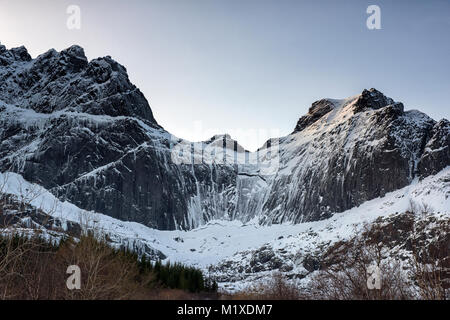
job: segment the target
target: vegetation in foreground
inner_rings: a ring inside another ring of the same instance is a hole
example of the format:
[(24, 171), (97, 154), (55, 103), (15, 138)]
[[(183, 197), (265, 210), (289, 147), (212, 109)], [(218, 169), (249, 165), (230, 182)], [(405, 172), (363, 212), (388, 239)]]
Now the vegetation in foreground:
[[(450, 219), (437, 220), (433, 215), (426, 214), (421, 215), (416, 212), (406, 212), (385, 219), (381, 218), (370, 225), (366, 225), (362, 233), (347, 241), (338, 242), (314, 258), (318, 268), (310, 277), (308, 282), (304, 282), (301, 286), (293, 279), (288, 279), (282, 273), (274, 273), (270, 280), (252, 286), (228, 297), (232, 299), (270, 300), (429, 300), (450, 300)], [(369, 289), (368, 280), (371, 273), (369, 267), (376, 265), (379, 269), (379, 287)]]
[[(82, 236), (79, 240), (70, 239), (56, 243), (50, 243), (36, 236), (31, 238), (18, 235), (0, 237), (0, 299), (23, 299), (58, 300), (77, 299), (88, 300), (133, 299), (217, 299), (217, 284), (213, 281), (208, 281), (200, 270), (179, 264), (174, 265), (158, 263), (153, 264), (144, 259), (140, 260), (136, 254), (128, 251), (112, 249), (106, 242), (100, 241), (91, 235)], [(68, 290), (66, 283), (71, 274), (66, 274), (67, 268), (72, 265), (79, 266), (81, 271), (81, 290)]]
[[(22, 226), (10, 218), (26, 220), (29, 213), (23, 204), (9, 201), (9, 206), (0, 206), (0, 299), (82, 299), (86, 300), (107, 299), (278, 299), (286, 300), (309, 299), (353, 300), (372, 299), (376, 300), (413, 299), (439, 300), (449, 298), (450, 280), (450, 219), (438, 219), (425, 208), (421, 211), (412, 206), (411, 212), (394, 215), (366, 226), (362, 233), (349, 240), (335, 243), (317, 256), (310, 257), (319, 268), (309, 277), (308, 285), (298, 286), (294, 280), (276, 272), (268, 282), (256, 284), (244, 291), (234, 294), (218, 293), (217, 284), (197, 269), (179, 264), (153, 263), (129, 251), (113, 249), (108, 243), (91, 234), (80, 234), (55, 243), (44, 239), (40, 229)], [(81, 273), (81, 290), (68, 290), (66, 283), (68, 277), (67, 268), (72, 265), (80, 266)], [(382, 288), (370, 291), (367, 286), (368, 266), (375, 264), (380, 268)], [(45, 222), (47, 215), (35, 213), (35, 218), (46, 226), (55, 223), (50, 220)], [(15, 209), (13, 216), (3, 209)], [(32, 231), (33, 236), (25, 235), (23, 230)]]

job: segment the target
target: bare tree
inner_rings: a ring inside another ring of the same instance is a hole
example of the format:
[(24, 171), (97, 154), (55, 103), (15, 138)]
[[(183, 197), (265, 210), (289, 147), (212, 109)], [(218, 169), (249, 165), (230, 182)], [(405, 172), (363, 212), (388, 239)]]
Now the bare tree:
[[(412, 299), (412, 295), (407, 277), (402, 271), (402, 264), (400, 260), (388, 258), (385, 253), (385, 248), (382, 242), (376, 241), (377, 237), (376, 234), (380, 232), (377, 225), (371, 227), (365, 226), (361, 235), (348, 242), (343, 242), (336, 245), (331, 252), (331, 255), (326, 258), (329, 260), (324, 262), (325, 267), (314, 275), (306, 289), (309, 293), (311, 298), (318, 299), (343, 300), (385, 300)], [(373, 270), (377, 271), (375, 276), (379, 277), (379, 287), (373, 286), (369, 286)]]

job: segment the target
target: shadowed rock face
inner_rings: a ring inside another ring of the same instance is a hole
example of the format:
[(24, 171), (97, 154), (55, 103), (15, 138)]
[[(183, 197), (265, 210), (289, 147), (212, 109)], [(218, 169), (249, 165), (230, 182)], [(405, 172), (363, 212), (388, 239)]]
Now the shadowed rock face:
[(83, 49), (76, 45), (60, 52), (51, 50), (33, 60), (26, 53), (25, 48), (7, 50), (0, 46), (0, 100), (1, 124), (0, 171), (10, 170), (21, 173), (27, 180), (41, 184), (62, 199), (70, 201), (82, 208), (99, 212), (124, 220), (139, 222), (158, 229), (193, 228), (214, 217), (230, 216), (233, 207), (229, 187), (236, 184), (236, 173), (233, 167), (226, 165), (176, 165), (171, 160), (172, 136), (161, 128), (154, 119), (147, 101), (140, 91), (130, 83), (125, 68), (109, 57), (87, 61)]
[(354, 109), (355, 113), (360, 112), (367, 109), (374, 109), (374, 110), (382, 108), (386, 106), (394, 104), (394, 102), (392, 99), (385, 96), (379, 91), (373, 88), (369, 90), (363, 90), (362, 94), (358, 98), (355, 104)]
[[(87, 61), (82, 48), (75, 46), (61, 52), (51, 50), (33, 60), (23, 47), (9, 50), (0, 45), (0, 171), (11, 170), (22, 174), (27, 180), (41, 184), (62, 199), (66, 199), (84, 209), (100, 212), (123, 220), (134, 221), (159, 229), (188, 229), (196, 227), (212, 219), (237, 219), (247, 221), (257, 216), (262, 223), (295, 222), (322, 219), (409, 184), (418, 173), (422, 176), (434, 174), (449, 164), (449, 127), (447, 119), (438, 123), (418, 111), (404, 111), (404, 107), (374, 89), (366, 90), (360, 95), (344, 100), (323, 99), (313, 104), (308, 114), (300, 119), (293, 134), (279, 140), (279, 171), (263, 178), (256, 168), (230, 163), (208, 163), (202, 162), (177, 164), (172, 161), (172, 146), (180, 141), (158, 125), (144, 96), (129, 80), (125, 68), (109, 57)], [(237, 150), (244, 150), (226, 134), (220, 138), (227, 147), (230, 140)], [(211, 146), (212, 140), (204, 143)]]
[(299, 132), (315, 122), (328, 113), (334, 109), (334, 105), (330, 100), (324, 99), (313, 103), (311, 108), (309, 110), (308, 114), (300, 118), (293, 133)]
[(418, 166), (419, 173), (422, 178), (436, 174), (450, 164), (450, 121), (443, 119), (434, 125), (430, 133)]
[(29, 55), (25, 47), (21, 46), (21, 47), (10, 49), (12, 50), (7, 50), (6, 47), (0, 44), (0, 65), (3, 66), (7, 66), (16, 61), (29, 61), (33, 58)]

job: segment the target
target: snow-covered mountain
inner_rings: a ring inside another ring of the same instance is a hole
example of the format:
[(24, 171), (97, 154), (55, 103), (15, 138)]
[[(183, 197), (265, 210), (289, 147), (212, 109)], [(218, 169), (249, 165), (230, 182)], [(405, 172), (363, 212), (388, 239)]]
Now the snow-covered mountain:
[(145, 97), (129, 80), (125, 68), (109, 57), (88, 61), (82, 48), (74, 46), (60, 52), (50, 50), (33, 60), (23, 47), (9, 50), (0, 45), (0, 171), (17, 172), (29, 181), (40, 184), (60, 199), (69, 201), (80, 208), (104, 214), (121, 220), (137, 222), (156, 229), (166, 230), (198, 228), (212, 220), (237, 220), (243, 223), (256, 219), (260, 224), (311, 222), (329, 218), (335, 213), (345, 211), (409, 185), (414, 179), (436, 174), (450, 164), (450, 125), (447, 120), (435, 121), (419, 111), (405, 111), (403, 106), (374, 89), (367, 90), (356, 96), (344, 100), (326, 99), (315, 102), (307, 115), (301, 117), (293, 133), (285, 137), (269, 140), (257, 153), (249, 153), (227, 135), (213, 137), (207, 142), (191, 143), (174, 137), (158, 124)]

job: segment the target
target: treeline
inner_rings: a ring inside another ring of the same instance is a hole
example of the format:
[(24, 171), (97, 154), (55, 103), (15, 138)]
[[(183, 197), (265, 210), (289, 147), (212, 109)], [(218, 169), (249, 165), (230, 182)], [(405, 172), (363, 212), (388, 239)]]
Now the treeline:
[[(83, 300), (136, 299), (212, 299), (217, 298), (217, 284), (213, 281), (209, 281), (200, 270), (180, 264), (164, 264), (160, 262), (152, 263), (145, 258), (141, 259), (132, 251), (111, 248), (106, 241), (100, 241), (92, 235), (83, 236), (79, 239), (67, 239), (57, 242), (41, 238), (37, 234), (31, 237), (16, 234), (7, 236), (0, 236), (0, 297), (4, 299), (27, 300), (58, 300), (79, 299)], [(66, 272), (68, 267), (76, 264), (81, 269), (81, 290), (69, 290), (66, 285), (69, 276)]]
[(168, 288), (186, 290), (190, 292), (217, 292), (218, 286), (215, 280), (205, 277), (201, 270), (178, 263), (171, 264), (170, 262), (163, 264), (160, 260), (155, 263), (148, 260), (144, 257), (140, 262), (140, 269), (144, 272), (149, 272), (154, 274), (156, 283)]

